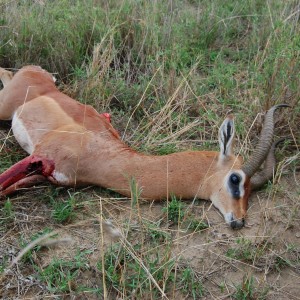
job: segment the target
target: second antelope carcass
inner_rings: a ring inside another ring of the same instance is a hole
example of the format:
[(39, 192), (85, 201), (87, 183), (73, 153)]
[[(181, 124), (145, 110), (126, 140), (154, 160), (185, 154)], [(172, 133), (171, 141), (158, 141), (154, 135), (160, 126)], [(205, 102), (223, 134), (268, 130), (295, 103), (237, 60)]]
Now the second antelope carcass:
[[(130, 182), (134, 179), (141, 192), (140, 197), (148, 199), (166, 199), (171, 195), (184, 199), (200, 198), (212, 201), (213, 205), (219, 209), (228, 224), (233, 228), (243, 227), (248, 204), (248, 200), (251, 189), (260, 187), (272, 177), (275, 163), (272, 144), (274, 125), (273, 116), (276, 108), (288, 106), (284, 104), (273, 106), (266, 114), (260, 140), (256, 149), (248, 162), (243, 163), (242, 158), (232, 154), (232, 144), (234, 133), (234, 120), (230, 117), (226, 117), (219, 130), (220, 152), (212, 151), (189, 151), (160, 156), (146, 155), (133, 150), (124, 143), (110, 123), (108, 115), (97, 113), (91, 106), (83, 105), (62, 93), (56, 88), (52, 75), (38, 66), (25, 66), (15, 74), (0, 68), (0, 77), (4, 86), (0, 93), (0, 120), (12, 120), (12, 129), (15, 137), (23, 149), (30, 154), (0, 175), (0, 195), (7, 195), (21, 188), (27, 187), (46, 180), (58, 185), (69, 186), (96, 185), (111, 189), (127, 196), (131, 195)], [(264, 161), (265, 165), (261, 172), (256, 173)]]

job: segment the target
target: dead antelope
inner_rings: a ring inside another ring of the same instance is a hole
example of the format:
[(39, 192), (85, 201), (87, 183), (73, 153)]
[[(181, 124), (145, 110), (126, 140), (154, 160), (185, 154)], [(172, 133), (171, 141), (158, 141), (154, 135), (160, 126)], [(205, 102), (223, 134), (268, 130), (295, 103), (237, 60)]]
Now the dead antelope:
[[(83, 105), (62, 93), (56, 88), (52, 75), (38, 66), (26, 66), (15, 74), (0, 68), (0, 77), (4, 86), (0, 93), (0, 120), (12, 120), (12, 129), (15, 137), (23, 149), (28, 152), (29, 156), (12, 166), (0, 176), (0, 195), (7, 195), (19, 189), (47, 180), (55, 184), (67, 186), (96, 185), (111, 189), (127, 196), (131, 195), (130, 182), (134, 177), (141, 192), (141, 197), (149, 199), (166, 199), (171, 193), (179, 198), (188, 199), (199, 198), (209, 200), (218, 208), (231, 228), (241, 228), (244, 224), (251, 188), (258, 188), (273, 176), (274, 161), (274, 147), (271, 147), (273, 136), (273, 115), (276, 108), (288, 106), (283, 104), (272, 107), (266, 115), (260, 140), (254, 153), (248, 162), (243, 164), (241, 157), (232, 155), (232, 144), (234, 133), (234, 120), (230, 117), (226, 118), (220, 127), (219, 134), (220, 152), (210, 151), (189, 151), (160, 156), (146, 155), (133, 150), (124, 143), (110, 123), (108, 115), (97, 113), (91, 106)], [(265, 160), (265, 168), (259, 173), (255, 174)]]

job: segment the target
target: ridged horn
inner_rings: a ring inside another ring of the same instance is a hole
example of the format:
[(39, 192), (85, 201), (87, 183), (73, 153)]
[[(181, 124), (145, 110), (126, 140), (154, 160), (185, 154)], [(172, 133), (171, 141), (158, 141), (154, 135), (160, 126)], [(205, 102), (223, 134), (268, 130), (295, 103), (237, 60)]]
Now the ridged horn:
[(290, 107), (286, 104), (280, 104), (272, 107), (269, 110), (266, 114), (259, 142), (254, 152), (247, 162), (241, 168), (248, 177), (252, 177), (261, 165), (266, 158), (269, 152), (272, 142), (274, 131), (274, 113), (278, 108), (285, 107)]
[(283, 138), (273, 143), (267, 156), (264, 165), (263, 170), (255, 174), (250, 180), (251, 189), (254, 190), (259, 188), (265, 184), (267, 182), (272, 179), (275, 173), (275, 168), (276, 164), (275, 153), (276, 147), (281, 143), (287, 139)]

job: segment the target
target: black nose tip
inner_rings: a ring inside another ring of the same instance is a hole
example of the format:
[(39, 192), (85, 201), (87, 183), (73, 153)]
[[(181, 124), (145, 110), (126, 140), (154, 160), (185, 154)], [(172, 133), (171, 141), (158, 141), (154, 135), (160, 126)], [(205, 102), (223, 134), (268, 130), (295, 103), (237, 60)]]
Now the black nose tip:
[(244, 227), (245, 223), (244, 217), (243, 219), (235, 219), (230, 222), (230, 225), (232, 229), (240, 229), (240, 228)]

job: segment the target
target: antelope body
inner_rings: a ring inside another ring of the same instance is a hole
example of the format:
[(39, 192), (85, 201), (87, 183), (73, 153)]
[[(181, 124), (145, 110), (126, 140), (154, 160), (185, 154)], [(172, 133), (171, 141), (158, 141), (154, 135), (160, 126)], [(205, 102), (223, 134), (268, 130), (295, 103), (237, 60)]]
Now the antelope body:
[[(274, 106), (267, 113), (261, 139), (256, 151), (248, 163), (243, 164), (242, 158), (232, 154), (232, 144), (234, 132), (234, 123), (231, 117), (225, 119), (219, 131), (220, 152), (210, 151), (189, 151), (160, 156), (145, 155), (129, 148), (120, 138), (117, 132), (112, 126), (108, 114), (98, 114), (91, 106), (83, 105), (62, 93), (56, 88), (52, 75), (38, 66), (25, 66), (15, 74), (0, 68), (0, 78), (5, 86), (0, 92), (0, 120), (12, 120), (12, 130), (21, 147), (30, 155), (0, 175), (0, 195), (7, 195), (21, 188), (31, 186), (46, 179), (55, 184), (69, 186), (96, 185), (111, 189), (127, 196), (131, 194), (130, 183), (133, 177), (141, 191), (141, 197), (151, 199), (166, 199), (171, 194), (184, 199), (199, 198), (209, 200), (221, 211), (226, 221), (233, 228), (243, 227), (251, 187), (258, 188), (273, 176), (274, 158), (274, 147), (271, 147), (273, 132), (273, 114), (276, 109), (285, 105)], [(265, 168), (260, 174), (254, 175), (260, 166), (266, 159)]]

